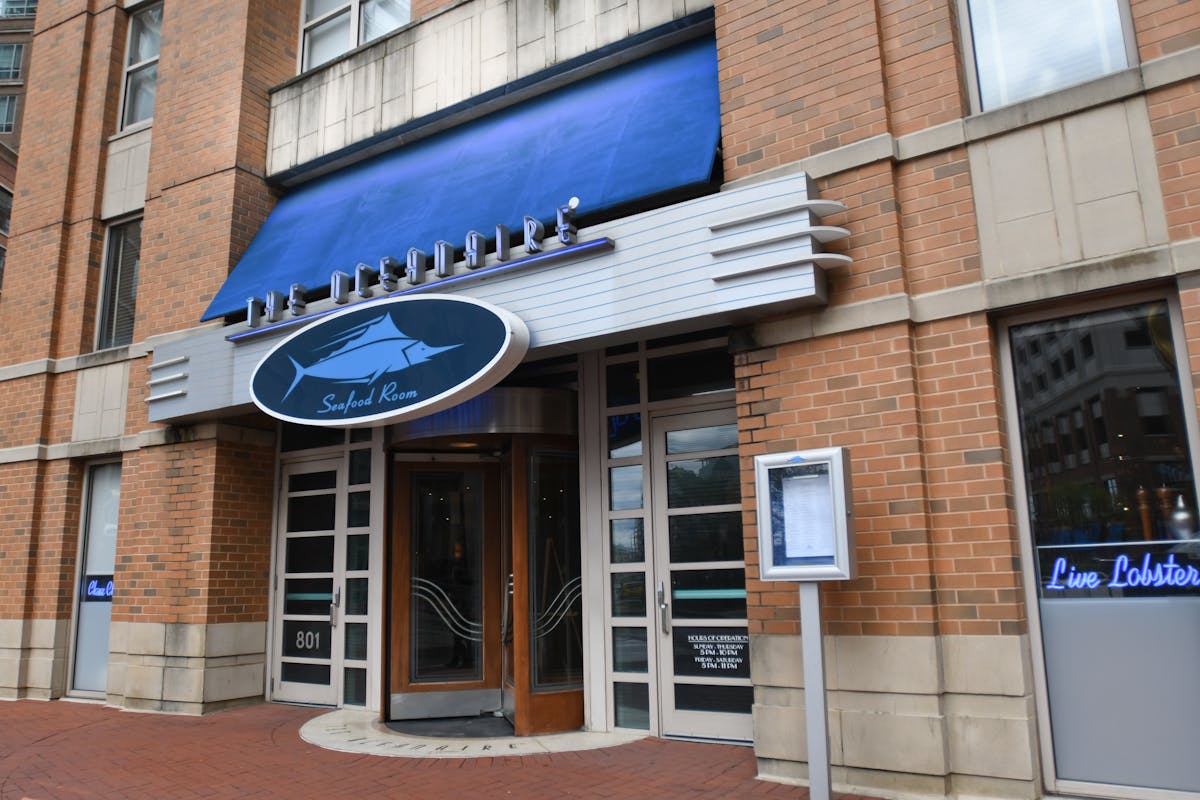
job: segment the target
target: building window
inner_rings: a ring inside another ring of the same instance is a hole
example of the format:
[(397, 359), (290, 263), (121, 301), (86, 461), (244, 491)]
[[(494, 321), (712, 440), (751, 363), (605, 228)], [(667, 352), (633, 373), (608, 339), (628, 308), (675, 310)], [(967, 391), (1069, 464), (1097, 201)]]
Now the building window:
[(109, 229), (106, 265), (101, 304), (97, 349), (103, 349), (130, 344), (133, 334), (140, 251), (141, 219), (113, 226)]
[(37, 8), (37, 0), (0, 0), (0, 17), (29, 17), (35, 15)]
[(6, 248), (0, 246), (0, 290), (3, 286), (3, 279), (6, 260)]
[(966, 0), (970, 23), (971, 42), (974, 52), (980, 109), (985, 111), (1048, 93), (1123, 69), (1129, 65), (1119, 4), (1123, 0), (1059, 0), (1051, 4), (1038, 0)]
[(14, 95), (0, 95), (0, 134), (14, 133), (15, 127), (17, 105), (17, 97)]
[(122, 120), (121, 128), (124, 128), (152, 118), (155, 100), (158, 62), (161, 39), (162, 5), (157, 4), (136, 12), (130, 20), (125, 73)]
[(331, 60), (361, 44), (371, 41), (407, 23), (410, 19), (410, 0), (306, 0), (302, 68), (306, 70)]
[(0, 234), (7, 236), (9, 233), (13, 196), (11, 191), (0, 186)]
[(24, 44), (18, 43), (5, 43), (0, 45), (0, 80), (20, 80), (22, 76), (22, 67), (24, 48)]

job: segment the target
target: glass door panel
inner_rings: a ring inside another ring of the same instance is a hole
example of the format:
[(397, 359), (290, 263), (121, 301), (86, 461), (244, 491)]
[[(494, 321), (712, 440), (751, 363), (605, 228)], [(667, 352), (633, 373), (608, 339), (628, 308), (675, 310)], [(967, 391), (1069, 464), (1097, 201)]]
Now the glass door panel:
[(483, 496), (482, 475), (477, 471), (415, 473), (412, 480), (414, 525), (411, 540), (411, 643), (410, 680), (414, 683), (481, 680), (483, 676)]
[(735, 415), (732, 410), (665, 417), (652, 420), (653, 448), (652, 487), (654, 522), (654, 575), (660, 724), (663, 735), (750, 740), (752, 736), (752, 687), (750, 682), (744, 558), (741, 525), (740, 484)]
[(337, 623), (340, 592), (338, 565), (343, 556), (338, 545), (345, 542), (338, 534), (340, 512), (339, 479), (342, 468), (340, 459), (284, 466), (284, 489), (278, 584), (276, 653), (278, 657), (273, 699), (335, 706), (338, 697), (341, 630)]

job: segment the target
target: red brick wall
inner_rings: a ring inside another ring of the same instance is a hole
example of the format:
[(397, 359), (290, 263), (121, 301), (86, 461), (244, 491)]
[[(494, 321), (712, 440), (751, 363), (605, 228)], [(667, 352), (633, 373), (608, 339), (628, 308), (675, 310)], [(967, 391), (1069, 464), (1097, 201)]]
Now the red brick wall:
[(874, 6), (851, 0), (784, 0), (769, 4), (739, 0), (714, 3), (721, 94), (725, 178), (735, 179), (887, 132), (888, 126), (883, 101), (885, 92), (878, 22)]
[(1133, 19), (1139, 57), (1144, 62), (1164, 55), (1200, 45), (1200, 5), (1190, 1), (1182, 2), (1175, 0), (1130, 0), (1130, 7)]
[(1167, 218), (1169, 237), (1176, 242), (1200, 236), (1200, 80), (1193, 80), (1151, 92), (1147, 96), (1147, 100), (1163, 197)]
[(274, 448), (205, 440), (142, 449), (125, 457), (122, 470), (121, 519), (117, 554), (116, 581), (120, 589), (114, 599), (113, 619), (143, 622), (206, 623), (266, 620), (269, 584)]

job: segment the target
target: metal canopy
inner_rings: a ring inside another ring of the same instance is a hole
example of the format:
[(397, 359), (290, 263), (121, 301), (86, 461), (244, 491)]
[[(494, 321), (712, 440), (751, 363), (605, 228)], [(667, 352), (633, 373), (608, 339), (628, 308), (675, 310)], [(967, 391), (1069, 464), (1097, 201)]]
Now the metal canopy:
[(721, 131), (715, 44), (707, 37), (641, 59), (312, 181), (282, 197), (203, 315), (203, 321), (244, 311), (248, 297), (263, 297), (269, 289), (284, 292), (296, 281), (311, 290), (326, 286), (334, 269), (352, 274), (357, 263), (376, 266), (382, 256), (403, 259), (410, 246), (431, 253), (435, 242), (444, 239), (460, 247), (470, 229), (493, 239), (497, 223), (519, 232), (524, 215), (553, 222), (557, 207), (575, 195), (581, 199), (580, 214), (598, 212), (658, 194), (710, 182)]

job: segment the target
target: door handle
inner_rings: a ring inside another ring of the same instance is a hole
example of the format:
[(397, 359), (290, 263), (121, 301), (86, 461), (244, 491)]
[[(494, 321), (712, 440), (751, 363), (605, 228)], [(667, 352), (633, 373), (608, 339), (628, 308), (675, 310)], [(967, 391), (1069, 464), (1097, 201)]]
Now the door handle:
[(671, 630), (670, 622), (669, 607), (666, 598), (666, 591), (664, 582), (660, 580), (657, 590), (657, 603), (659, 608), (660, 624), (661, 629), (664, 634), (670, 634)]
[(340, 606), (340, 598), (341, 588), (337, 587), (334, 591), (333, 598), (329, 610), (331, 628), (336, 627), (337, 625), (337, 611)]

